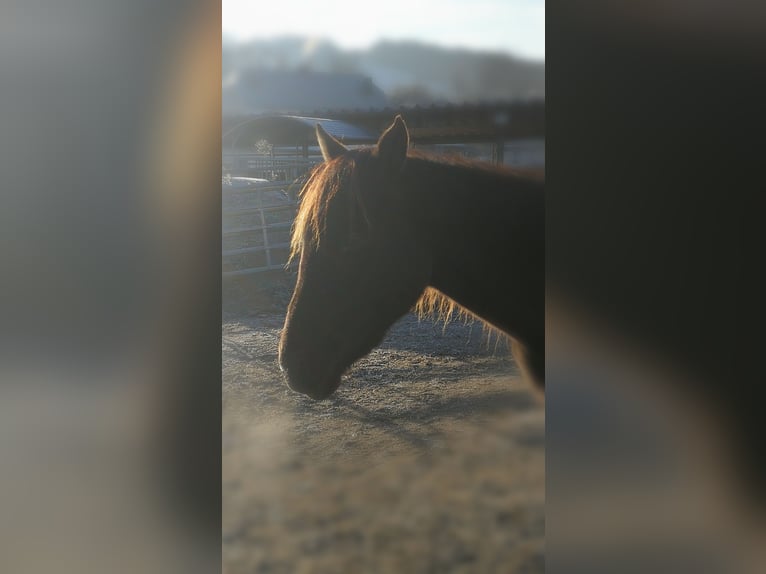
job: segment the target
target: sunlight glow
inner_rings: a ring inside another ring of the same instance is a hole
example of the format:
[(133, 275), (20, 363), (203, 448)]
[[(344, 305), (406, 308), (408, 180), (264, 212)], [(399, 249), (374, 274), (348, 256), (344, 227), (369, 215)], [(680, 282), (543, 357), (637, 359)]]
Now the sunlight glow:
[(545, 0), (424, 0), (414, 3), (410, 0), (389, 0), (374, 7), (365, 8), (362, 4), (338, 0), (323, 0), (319, 2), (307, 2), (303, 0), (283, 0), (265, 3), (248, 0), (222, 0), (222, 18), (224, 39), (241, 40), (289, 35), (327, 38), (343, 48), (364, 48), (381, 39), (398, 40), (408, 39), (448, 46), (507, 52), (524, 58), (545, 59)]

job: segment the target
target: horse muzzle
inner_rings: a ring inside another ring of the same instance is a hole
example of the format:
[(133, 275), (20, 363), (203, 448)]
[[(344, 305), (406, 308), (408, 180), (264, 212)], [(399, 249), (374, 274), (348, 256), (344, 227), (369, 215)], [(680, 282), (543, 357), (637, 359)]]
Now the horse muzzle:
[(305, 364), (296, 361), (288, 360), (286, 353), (280, 353), (279, 360), (279, 367), (282, 372), (288, 387), (294, 391), (306, 395), (314, 400), (322, 400), (327, 398), (334, 393), (341, 383), (341, 376), (318, 376), (318, 372), (305, 367)]
[(314, 400), (323, 400), (331, 396), (339, 386), (341, 381), (340, 378), (326, 382), (319, 383), (318, 380), (310, 381), (291, 376), (286, 370), (285, 377), (287, 386), (294, 391), (305, 395)]

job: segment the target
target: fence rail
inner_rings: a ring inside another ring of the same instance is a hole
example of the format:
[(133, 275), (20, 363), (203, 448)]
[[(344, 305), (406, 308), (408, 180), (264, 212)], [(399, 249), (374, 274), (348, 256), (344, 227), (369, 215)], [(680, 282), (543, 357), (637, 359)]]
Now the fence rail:
[[(247, 275), (278, 269), (285, 269), (289, 255), (289, 233), (294, 219), (297, 202), (286, 192), (293, 186), (293, 181), (277, 181), (240, 188), (222, 187), (223, 215), (222, 240), (224, 247), (222, 251), (223, 263), (222, 276), (227, 277)], [(256, 255), (256, 259), (247, 259), (248, 255)]]
[(312, 157), (286, 156), (266, 156), (253, 153), (244, 153), (240, 150), (235, 152), (225, 152), (222, 159), (224, 172), (234, 175), (253, 177), (265, 177), (269, 179), (278, 178), (285, 181), (295, 180), (309, 170), (312, 166), (321, 161), (321, 156)]

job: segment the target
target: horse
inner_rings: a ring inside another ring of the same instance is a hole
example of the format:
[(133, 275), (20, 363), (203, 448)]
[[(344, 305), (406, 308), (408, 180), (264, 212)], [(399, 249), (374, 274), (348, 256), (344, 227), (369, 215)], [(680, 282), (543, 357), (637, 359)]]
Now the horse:
[(324, 161), (314, 168), (303, 187), (291, 239), (291, 259), (299, 258), (296, 283), (279, 342), (279, 365), (290, 388), (319, 401), (334, 393), (349, 367), (380, 344), (390, 327), (413, 308), (421, 312), (440, 311), (447, 317), (455, 311), (471, 315), (510, 338), (512, 352), (524, 377), (544, 393), (544, 281), (544, 177), (482, 162), (432, 155), (410, 149), (408, 128), (398, 115), (372, 148), (348, 149), (317, 124), (316, 134)]

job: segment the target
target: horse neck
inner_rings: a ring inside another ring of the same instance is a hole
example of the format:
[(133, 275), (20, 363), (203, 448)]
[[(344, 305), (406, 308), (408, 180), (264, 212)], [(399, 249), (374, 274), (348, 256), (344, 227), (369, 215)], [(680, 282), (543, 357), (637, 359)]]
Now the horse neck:
[(544, 197), (541, 183), (495, 171), (419, 158), (410, 158), (402, 175), (403, 190), (412, 201), (412, 219), (417, 236), (426, 245), (433, 261), (430, 285), (494, 326), (523, 340), (541, 335), (544, 312)]

